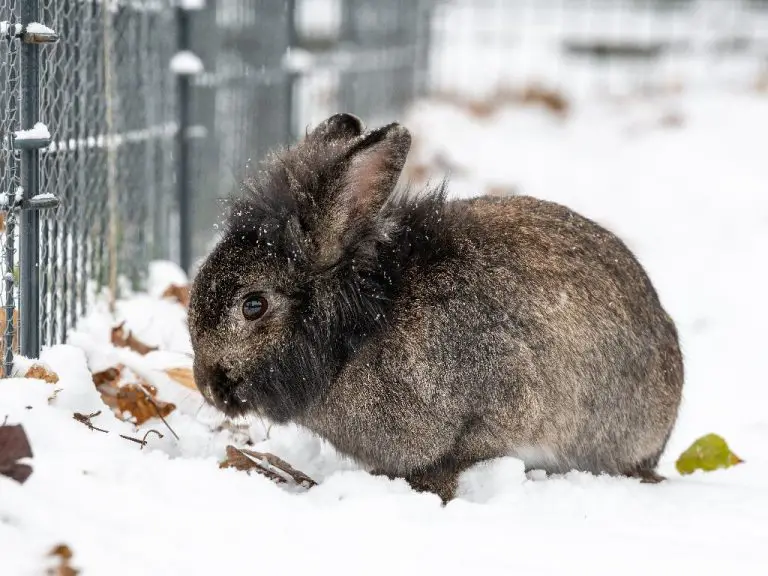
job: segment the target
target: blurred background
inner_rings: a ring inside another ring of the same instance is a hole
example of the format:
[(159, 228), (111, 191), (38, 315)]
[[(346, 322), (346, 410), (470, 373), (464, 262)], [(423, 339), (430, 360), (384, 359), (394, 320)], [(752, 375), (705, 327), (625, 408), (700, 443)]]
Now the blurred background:
[[(266, 151), (293, 142), (314, 124), (338, 110), (356, 113), (370, 126), (396, 120), (409, 126), (415, 138), (405, 177), (416, 185), (450, 176), (453, 195), (528, 193), (566, 203), (618, 231), (648, 266), (663, 298), (690, 334), (704, 333), (712, 324), (713, 302), (726, 318), (743, 311), (723, 307), (724, 301), (739, 305), (711, 275), (714, 260), (740, 271), (750, 266), (723, 249), (768, 222), (764, 209), (745, 210), (767, 187), (760, 143), (768, 125), (768, 1), (741, 0), (0, 0), (0, 208), (2, 212), (2, 329), (6, 369), (13, 348), (34, 356), (41, 346), (60, 342), (105, 285), (117, 296), (142, 288), (149, 260), (170, 258), (191, 272), (215, 241), (222, 199), (237, 190), (239, 180), (257, 170)], [(40, 121), (47, 128), (36, 141), (16, 132)], [(728, 206), (742, 206), (734, 225), (727, 224)], [(728, 346), (719, 340), (704, 342), (703, 347)]]

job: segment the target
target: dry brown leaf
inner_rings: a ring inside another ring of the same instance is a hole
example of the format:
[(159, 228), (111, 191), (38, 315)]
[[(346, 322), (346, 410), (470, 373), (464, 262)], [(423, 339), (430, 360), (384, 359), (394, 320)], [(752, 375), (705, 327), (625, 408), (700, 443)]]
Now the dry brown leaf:
[(170, 414), (175, 408), (174, 404), (155, 399), (157, 389), (145, 383), (140, 384), (132, 383), (115, 387), (104, 385), (97, 387), (104, 401), (114, 411), (118, 417), (123, 418), (126, 412), (132, 415), (132, 421), (139, 426), (151, 418), (162, 416), (163, 418)]
[(25, 374), (26, 378), (40, 379), (51, 384), (57, 384), (59, 380), (58, 374), (39, 364), (33, 364)]
[(5, 213), (1, 212), (0, 213), (0, 233), (5, 232), (6, 227), (5, 220), (6, 220)]
[(492, 117), (502, 108), (507, 106), (528, 105), (534, 104), (540, 105), (559, 117), (566, 117), (570, 110), (570, 104), (567, 98), (558, 91), (537, 85), (532, 85), (521, 90), (503, 86), (499, 87), (495, 91), (480, 99), (467, 97), (453, 93), (440, 93), (433, 96), (436, 100), (448, 103), (464, 109), (468, 114), (477, 118), (484, 119)]
[(189, 368), (171, 368), (165, 370), (166, 374), (173, 380), (186, 387), (193, 390), (198, 390), (194, 378), (193, 370)]
[(111, 340), (112, 344), (117, 347), (126, 347), (142, 355), (149, 353), (158, 349), (158, 347), (153, 347), (146, 344), (138, 339), (128, 330), (124, 328), (124, 322), (112, 329)]
[(521, 98), (522, 102), (527, 104), (534, 103), (540, 104), (554, 113), (558, 115), (567, 115), (569, 111), (569, 102), (563, 95), (556, 91), (539, 86), (531, 86), (524, 91)]
[(105, 404), (110, 407), (119, 418), (123, 418), (126, 412), (132, 415), (132, 421), (139, 425), (154, 417), (165, 417), (175, 409), (176, 405), (156, 399), (157, 391), (155, 387), (140, 379), (136, 382), (120, 384), (123, 366), (117, 366), (92, 375), (94, 383)]
[(237, 448), (229, 444), (226, 448), (227, 458), (219, 464), (219, 468), (232, 468), (248, 472), (252, 470), (269, 478), (278, 483), (286, 483), (288, 478), (292, 479), (296, 484), (309, 488), (318, 484), (304, 473), (291, 467), (287, 462), (272, 454)]
[(685, 124), (685, 120), (682, 114), (677, 112), (669, 112), (662, 115), (659, 119), (659, 123), (662, 127), (669, 128), (677, 128), (681, 127)]
[(50, 576), (75, 576), (80, 572), (70, 565), (70, 561), (73, 555), (71, 550), (66, 544), (60, 544), (51, 549), (47, 556), (56, 557), (60, 560), (58, 565), (48, 570), (47, 573)]
[(103, 384), (107, 384), (117, 386), (121, 377), (123, 366), (119, 364), (118, 366), (109, 368), (100, 372), (93, 373), (92, 377), (94, 384), (97, 388)]
[(190, 296), (190, 289), (188, 285), (180, 286), (181, 285), (172, 284), (166, 289), (162, 295), (163, 298), (167, 298), (175, 300), (182, 304), (185, 308), (189, 308)]
[(23, 484), (32, 473), (32, 468), (27, 464), (16, 462), (21, 459), (33, 457), (28, 438), (22, 426), (20, 425), (2, 425), (0, 428), (0, 474), (11, 478)]

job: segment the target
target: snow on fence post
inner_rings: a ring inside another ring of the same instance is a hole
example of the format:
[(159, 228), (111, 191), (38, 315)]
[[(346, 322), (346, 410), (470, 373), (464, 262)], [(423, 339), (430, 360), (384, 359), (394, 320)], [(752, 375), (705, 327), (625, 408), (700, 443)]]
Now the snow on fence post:
[(40, 209), (56, 207), (56, 199), (41, 204), (37, 202), (40, 182), (40, 149), (50, 145), (50, 135), (46, 126), (40, 122), (39, 82), (40, 74), (39, 61), (41, 44), (56, 42), (58, 38), (55, 32), (38, 22), (39, 10), (39, 0), (25, 0), (21, 5), (20, 15), (22, 28), (17, 36), (21, 41), (21, 130), (17, 131), (13, 140), (13, 146), (21, 151), (21, 184), (22, 192), (20, 202), (21, 224), (19, 264), (20, 272), (20, 350), (22, 355), (31, 358), (38, 358), (40, 351), (40, 252), (39, 248), (40, 232)]

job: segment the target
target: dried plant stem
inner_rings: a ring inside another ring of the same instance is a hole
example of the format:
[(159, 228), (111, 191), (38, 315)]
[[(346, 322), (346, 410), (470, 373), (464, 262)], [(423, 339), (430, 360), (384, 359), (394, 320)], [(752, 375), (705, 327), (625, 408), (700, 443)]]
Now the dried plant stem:
[(309, 488), (318, 484), (307, 475), (291, 466), (287, 462), (272, 454), (237, 448), (229, 444), (226, 449), (227, 461), (223, 463), (221, 467), (234, 467), (240, 470), (249, 470), (253, 469), (279, 483), (286, 483), (286, 475), (297, 484)]

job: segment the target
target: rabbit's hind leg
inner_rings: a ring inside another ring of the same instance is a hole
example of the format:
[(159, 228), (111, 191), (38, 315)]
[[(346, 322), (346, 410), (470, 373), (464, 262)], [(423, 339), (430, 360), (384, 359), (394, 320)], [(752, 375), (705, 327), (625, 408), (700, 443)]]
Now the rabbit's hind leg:
[(640, 479), (641, 483), (649, 483), (654, 484), (662, 482), (667, 479), (666, 478), (657, 473), (655, 469), (659, 459), (658, 457), (646, 459), (631, 467), (623, 471), (623, 475), (628, 477)]
[(409, 483), (414, 490), (421, 492), (431, 492), (437, 494), (445, 504), (454, 498), (458, 484), (458, 476), (473, 463), (461, 461), (452, 456), (445, 456), (436, 462), (425, 467), (413, 471), (405, 476), (405, 480)]

